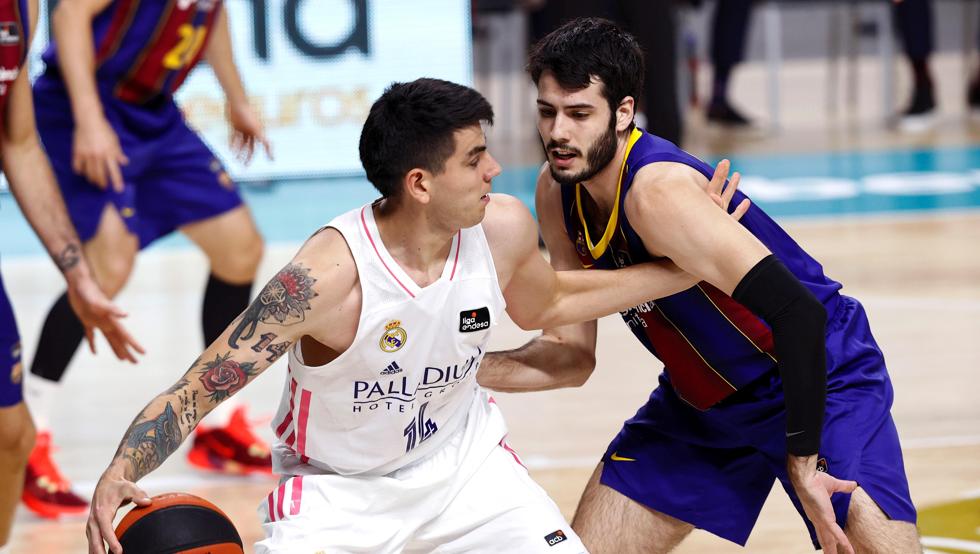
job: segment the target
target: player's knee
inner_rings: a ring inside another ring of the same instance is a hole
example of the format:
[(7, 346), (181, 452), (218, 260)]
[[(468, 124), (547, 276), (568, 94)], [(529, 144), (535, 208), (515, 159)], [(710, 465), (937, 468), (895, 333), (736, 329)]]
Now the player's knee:
[(217, 257), (212, 257), (211, 262), (212, 272), (226, 281), (240, 283), (253, 281), (264, 252), (264, 243), (260, 235), (256, 233), (254, 239), (242, 242), (237, 246)]
[(34, 445), (36, 431), (30, 418), (25, 412), (18, 411), (3, 416), (3, 423), (0, 427), (0, 463), (5, 468), (12, 468), (17, 467), (25, 463)]
[(251, 240), (249, 240), (244, 249), (242, 256), (243, 271), (247, 271), (249, 275), (254, 276), (263, 257), (265, 248), (262, 236), (256, 231)]
[(98, 272), (100, 285), (108, 296), (113, 297), (124, 287), (132, 271), (134, 259), (127, 256), (119, 255), (111, 258), (105, 261), (101, 264)]

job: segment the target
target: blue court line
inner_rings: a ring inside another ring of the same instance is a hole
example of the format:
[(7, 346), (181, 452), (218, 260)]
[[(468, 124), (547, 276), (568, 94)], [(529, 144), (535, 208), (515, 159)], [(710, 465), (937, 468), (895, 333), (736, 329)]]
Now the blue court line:
[[(870, 151), (788, 155), (742, 155), (730, 157), (733, 169), (743, 174), (743, 189), (755, 203), (777, 218), (810, 217), (972, 209), (980, 208), (980, 146), (929, 149)], [(296, 242), (304, 239), (335, 216), (374, 199), (378, 193), (362, 176), (298, 181), (244, 186), (244, 195), (266, 240), (270, 242)], [(43, 251), (8, 194), (0, 194), (0, 254), (7, 256), (36, 255)], [(506, 169), (493, 183), (494, 191), (512, 194), (533, 207), (534, 183), (538, 171), (536, 167)], [(190, 244), (182, 236), (174, 235), (156, 243), (154, 247), (173, 248)]]

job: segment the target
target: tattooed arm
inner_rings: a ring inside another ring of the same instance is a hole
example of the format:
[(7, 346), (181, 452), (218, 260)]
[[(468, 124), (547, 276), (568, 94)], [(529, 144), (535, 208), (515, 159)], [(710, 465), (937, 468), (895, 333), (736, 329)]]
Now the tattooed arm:
[(268, 282), (254, 301), (190, 367), (175, 384), (154, 398), (138, 415), (127, 430), (111, 463), (100, 479), (93, 496), (87, 527), (90, 553), (104, 553), (103, 539), (108, 543), (112, 552), (122, 552), (113, 534), (112, 520), (120, 506), (131, 500), (143, 506), (149, 502), (147, 495), (134, 483), (163, 463), (211, 410), (252, 381), (304, 336), (311, 336), (339, 353), (352, 342), (360, 306), (360, 293), (353, 259), (339, 232), (328, 230), (312, 237), (294, 258)]
[[(35, 125), (32, 93), (28, 79), (29, 72), (26, 64), (10, 87), (0, 134), (0, 150), (3, 170), (8, 179), (12, 193), (28, 221), (65, 278), (72, 306), (83, 323), (90, 346), (94, 352), (93, 328), (101, 329), (118, 358), (135, 362), (133, 351), (142, 352), (142, 348), (129, 334), (118, 320), (126, 315), (109, 300), (94, 280), (83, 255), (80, 242), (66, 209), (49, 162), (38, 138)], [(36, 18), (36, 2), (30, 2), (30, 16), (32, 28)]]

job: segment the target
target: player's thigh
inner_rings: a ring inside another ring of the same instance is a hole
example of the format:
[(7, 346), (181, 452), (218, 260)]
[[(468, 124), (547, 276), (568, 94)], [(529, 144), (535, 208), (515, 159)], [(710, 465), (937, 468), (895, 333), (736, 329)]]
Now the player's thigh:
[[(25, 462), (30, 451), (33, 446), (35, 437), (35, 430), (33, 422), (25, 403), (22, 401), (16, 404), (0, 406), (0, 445), (3, 453), (2, 458), (19, 459)], [(0, 475), (1, 480), (5, 475)]]
[(617, 491), (599, 482), (604, 464), (600, 462), (587, 484), (572, 523), (574, 529), (592, 554), (644, 552), (668, 552), (693, 530), (693, 525), (643, 506)]
[(897, 552), (906, 553), (921, 553), (920, 539), (915, 524), (910, 522), (890, 519), (868, 494), (862, 488), (858, 488), (851, 496), (845, 533), (857, 553)]
[(471, 475), (463, 474), (464, 481), (460, 490), (435, 519), (420, 529), (406, 550), (406, 554), (428, 552), (444, 554), (453, 553), (486, 553), (511, 552), (551, 554), (578, 554), (586, 551), (583, 545), (550, 497), (530, 476), (513, 451), (497, 445)]
[[(4, 288), (2, 277), (0, 277), (0, 409), (19, 406), (23, 406), (22, 384), (23, 372), (23, 365), (21, 355), (21, 343), (13, 312), (12, 306)], [(0, 427), (0, 436), (8, 431), (15, 432), (13, 416), (11, 411)]]

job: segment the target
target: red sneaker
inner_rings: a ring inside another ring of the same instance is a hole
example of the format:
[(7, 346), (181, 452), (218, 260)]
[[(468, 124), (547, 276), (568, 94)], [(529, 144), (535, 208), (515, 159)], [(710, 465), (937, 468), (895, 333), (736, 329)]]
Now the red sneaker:
[(194, 437), (193, 445), (188, 454), (188, 460), (190, 464), (202, 469), (240, 475), (253, 473), (272, 474), (271, 455), (268, 445), (254, 434), (250, 424), (245, 416), (245, 406), (238, 406), (233, 412), (227, 426), (207, 429), (199, 427)]
[(62, 515), (71, 515), (85, 513), (89, 505), (87, 501), (70, 490), (70, 482), (62, 476), (51, 456), (52, 449), (50, 433), (46, 431), (37, 433), (35, 445), (30, 455), (26, 469), (22, 501), (31, 511), (43, 518), (55, 519)]

